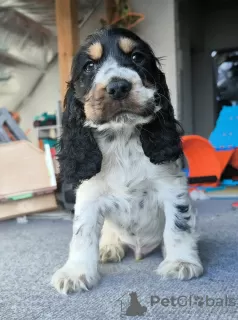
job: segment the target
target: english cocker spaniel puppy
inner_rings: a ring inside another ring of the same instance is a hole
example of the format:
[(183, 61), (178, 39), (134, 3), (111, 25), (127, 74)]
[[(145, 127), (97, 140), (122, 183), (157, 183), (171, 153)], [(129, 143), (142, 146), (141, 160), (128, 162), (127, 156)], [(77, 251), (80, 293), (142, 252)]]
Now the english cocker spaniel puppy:
[(117, 262), (122, 260), (128, 248), (132, 249), (136, 259), (140, 259), (160, 245), (163, 249), (164, 259), (158, 267), (157, 273), (163, 277), (171, 277), (181, 279), (188, 279), (200, 276), (203, 271), (197, 248), (197, 239), (195, 231), (195, 214), (190, 202), (186, 178), (181, 170), (180, 159), (182, 154), (181, 141), (182, 130), (174, 115), (164, 73), (150, 46), (129, 30), (117, 28), (105, 28), (88, 37), (75, 57), (72, 66), (72, 73), (65, 99), (65, 109), (63, 117), (63, 130), (60, 146), (59, 160), (63, 178), (76, 187), (76, 200), (72, 239), (68, 259), (64, 266), (53, 275), (52, 283), (59, 292), (66, 293), (80, 289), (87, 290), (93, 287), (99, 280), (99, 262)]

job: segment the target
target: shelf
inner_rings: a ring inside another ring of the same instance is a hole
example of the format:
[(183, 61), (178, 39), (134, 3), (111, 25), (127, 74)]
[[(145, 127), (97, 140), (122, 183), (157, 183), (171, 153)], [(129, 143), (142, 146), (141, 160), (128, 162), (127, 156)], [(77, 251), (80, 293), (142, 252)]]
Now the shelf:
[(39, 131), (42, 130), (46, 130), (57, 129), (61, 128), (61, 126), (55, 125), (52, 125), (48, 126), (43, 126), (35, 127), (33, 128)]

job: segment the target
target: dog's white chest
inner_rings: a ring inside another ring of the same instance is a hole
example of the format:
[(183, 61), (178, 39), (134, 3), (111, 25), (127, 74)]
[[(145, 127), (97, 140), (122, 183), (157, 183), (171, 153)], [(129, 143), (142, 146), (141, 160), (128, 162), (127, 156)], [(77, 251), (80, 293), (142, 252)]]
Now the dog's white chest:
[(107, 151), (103, 161), (103, 166), (101, 175), (108, 187), (109, 196), (111, 196), (111, 204), (107, 211), (106, 218), (111, 221), (119, 233), (121, 240), (132, 248), (138, 258), (154, 249), (161, 242), (164, 225), (163, 211), (159, 207), (159, 201), (157, 184), (158, 174), (158, 166), (153, 165), (144, 154), (139, 139), (135, 137), (126, 143), (123, 141), (118, 141), (119, 145), (115, 144), (113, 149)]
[[(119, 234), (122, 241), (132, 248), (135, 254), (138, 259), (145, 255), (159, 245), (162, 239), (164, 224), (164, 214), (159, 205), (157, 193), (148, 182), (143, 189), (142, 185), (134, 186), (134, 188), (128, 190), (128, 202), (118, 200), (119, 208), (110, 212), (108, 217), (115, 226)], [(129, 205), (119, 205), (124, 202)]]
[(125, 140), (125, 135), (117, 137), (114, 141), (107, 144), (103, 141), (101, 145), (103, 156), (102, 169), (99, 175), (105, 179), (105, 183), (109, 185), (112, 190), (117, 189), (120, 185), (120, 189), (127, 190), (139, 185), (140, 185), (142, 189), (144, 185), (149, 181), (153, 180), (158, 172), (158, 166), (154, 165), (150, 162), (149, 158), (145, 156), (141, 144), (139, 136), (131, 134), (132, 136)]

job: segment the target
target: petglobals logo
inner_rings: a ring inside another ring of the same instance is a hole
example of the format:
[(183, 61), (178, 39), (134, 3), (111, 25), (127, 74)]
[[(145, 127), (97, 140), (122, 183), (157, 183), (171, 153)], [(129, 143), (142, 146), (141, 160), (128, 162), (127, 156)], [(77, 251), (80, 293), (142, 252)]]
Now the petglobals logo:
[(150, 303), (151, 307), (157, 305), (161, 306), (162, 307), (188, 307), (197, 306), (202, 308), (203, 307), (234, 307), (238, 304), (237, 299), (233, 297), (229, 297), (226, 295), (223, 297), (212, 297), (207, 295), (203, 296), (192, 295), (188, 296), (182, 296), (161, 297), (156, 295), (152, 295), (154, 296), (151, 296)]
[(225, 295), (222, 297), (215, 297), (207, 295), (202, 296), (200, 295), (194, 295), (184, 296), (186, 295), (176, 296), (164, 297), (157, 295), (152, 295), (143, 299), (137, 292), (133, 291), (125, 294), (116, 300), (117, 303), (120, 303), (120, 318), (135, 317), (142, 317), (146, 318), (149, 313), (153, 314), (157, 308), (185, 308), (187, 309), (193, 307), (198, 308), (225, 307), (238, 308), (238, 298)]

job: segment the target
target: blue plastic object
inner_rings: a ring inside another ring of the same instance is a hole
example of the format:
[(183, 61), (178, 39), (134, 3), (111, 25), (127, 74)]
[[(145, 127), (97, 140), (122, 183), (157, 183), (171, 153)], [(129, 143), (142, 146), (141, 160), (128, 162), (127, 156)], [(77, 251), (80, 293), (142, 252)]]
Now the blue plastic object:
[(11, 142), (11, 140), (6, 131), (4, 128), (4, 125), (6, 125), (16, 139), (17, 140), (28, 140), (28, 139), (24, 133), (20, 128), (16, 122), (12, 117), (6, 108), (0, 108), (0, 143), (6, 143)]
[(224, 106), (221, 111), (220, 113), (214, 129), (209, 138), (210, 143), (211, 143), (216, 150), (230, 150), (238, 147), (238, 105), (236, 106)]
[(189, 175), (189, 169), (185, 168), (181, 170), (185, 173), (186, 177), (190, 176)]
[(225, 186), (221, 185), (223, 186), (211, 187), (197, 187), (198, 190), (203, 190), (207, 192), (211, 192), (216, 191), (223, 190), (227, 187), (224, 185)]
[(237, 181), (230, 179), (225, 179), (221, 181), (221, 185), (230, 186), (237, 186), (238, 185), (238, 181)]

